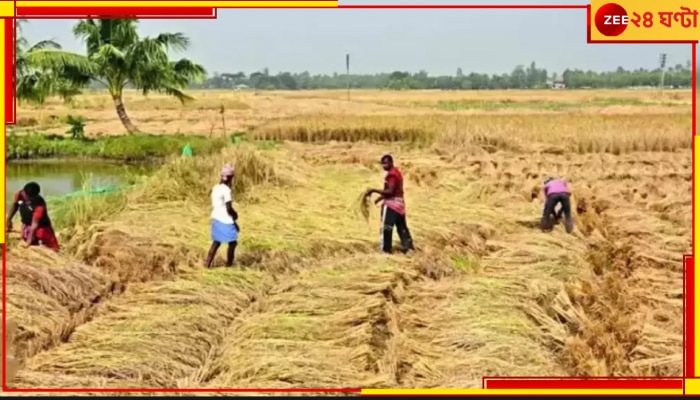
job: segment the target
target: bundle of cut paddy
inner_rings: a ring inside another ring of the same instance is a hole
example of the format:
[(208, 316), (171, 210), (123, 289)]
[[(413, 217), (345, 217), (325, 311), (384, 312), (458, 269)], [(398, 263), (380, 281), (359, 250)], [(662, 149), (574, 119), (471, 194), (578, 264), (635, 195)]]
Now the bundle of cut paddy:
[[(116, 378), (125, 382), (139, 382), (142, 387), (197, 387), (216, 373), (214, 366), (224, 330), (270, 282), (260, 272), (233, 270), (208, 270), (176, 281), (133, 285), (122, 295), (108, 303), (98, 317), (76, 329), (68, 342), (32, 357), (19, 375), (20, 381), (27, 383), (37, 377), (52, 375), (51, 387), (67, 387), (78, 377), (86, 379), (92, 377), (107, 380)], [(45, 382), (41, 386), (46, 387), (50, 384)]]
[(120, 288), (107, 276), (98, 270), (43, 248), (31, 248), (20, 251), (9, 251), (7, 255), (7, 318), (16, 320), (19, 328), (15, 341), (17, 348), (17, 356), (23, 358), (34, 354), (41, 349), (55, 345), (71, 334), (74, 327), (88, 320), (94, 313), (96, 304)]
[(400, 280), (400, 272), (392, 268), (391, 261), (376, 255), (358, 255), (336, 263), (324, 264), (308, 269), (267, 297), (259, 307), (239, 316), (225, 336), (220, 375), (210, 383), (210, 387), (304, 388), (316, 387), (387, 387), (393, 384), (396, 354), (396, 329), (392, 315), (393, 304), (386, 297)]

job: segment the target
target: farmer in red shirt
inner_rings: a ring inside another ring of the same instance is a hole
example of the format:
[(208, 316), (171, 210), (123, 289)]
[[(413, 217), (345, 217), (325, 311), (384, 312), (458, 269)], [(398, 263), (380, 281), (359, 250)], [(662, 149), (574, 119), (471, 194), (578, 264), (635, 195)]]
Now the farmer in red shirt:
[(12, 219), (19, 210), (22, 224), (21, 236), (27, 245), (42, 245), (58, 252), (59, 248), (58, 241), (55, 235), (44, 198), (40, 194), (40, 185), (34, 182), (25, 184), (24, 188), (15, 194), (6, 222), (6, 228), (9, 233), (12, 229)]
[[(553, 214), (557, 220), (563, 212), (565, 220), (565, 226), (567, 233), (573, 232), (573, 222), (572, 218), (570, 197), (571, 191), (566, 181), (559, 179), (549, 178), (544, 181), (543, 194), (544, 192), (545, 202), (541, 224), (542, 231), (548, 231), (552, 229), (550, 219)], [(558, 204), (562, 204), (559, 212), (555, 212), (555, 209)]]
[(386, 253), (391, 253), (392, 249), (392, 237), (394, 224), (396, 226), (401, 242), (402, 248), (402, 252), (406, 253), (410, 250), (414, 250), (412, 239), (406, 221), (406, 213), (404, 197), (403, 177), (400, 171), (394, 166), (393, 157), (387, 153), (381, 159), (382, 168), (387, 172), (385, 179), (384, 190), (372, 189), (368, 189), (365, 194), (365, 197), (369, 197), (374, 193), (381, 195), (375, 202), (375, 204), (383, 200), (381, 211), (381, 218), (382, 228), (380, 234), (381, 250)]

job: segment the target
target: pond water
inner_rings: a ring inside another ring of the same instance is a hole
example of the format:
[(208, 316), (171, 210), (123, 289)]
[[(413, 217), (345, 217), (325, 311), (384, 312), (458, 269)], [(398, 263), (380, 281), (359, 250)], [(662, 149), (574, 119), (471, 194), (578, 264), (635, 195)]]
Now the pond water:
[(6, 167), (6, 204), (10, 204), (14, 193), (21, 189), (27, 182), (36, 181), (41, 187), (41, 193), (45, 198), (56, 197), (79, 191), (86, 187), (94, 188), (112, 185), (128, 184), (136, 177), (140, 175), (147, 175), (153, 172), (156, 166), (150, 165), (128, 165), (115, 163), (95, 162), (66, 162), (62, 161), (52, 162), (26, 162), (8, 163)]

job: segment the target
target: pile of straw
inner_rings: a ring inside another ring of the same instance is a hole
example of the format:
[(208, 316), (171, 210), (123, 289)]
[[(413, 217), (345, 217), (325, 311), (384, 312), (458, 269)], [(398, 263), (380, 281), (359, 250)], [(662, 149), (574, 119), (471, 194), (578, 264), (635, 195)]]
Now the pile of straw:
[(86, 262), (114, 276), (121, 282), (146, 281), (171, 277), (177, 273), (177, 267), (187, 261), (189, 257), (185, 248), (157, 241), (157, 238), (138, 237), (116, 229), (102, 229), (95, 227), (86, 232), (87, 239), (80, 246), (75, 253)]
[(49, 386), (47, 382), (33, 381), (51, 374), (51, 387), (68, 387), (76, 377), (94, 377), (107, 380), (116, 378), (125, 382), (139, 382), (142, 387), (168, 387), (197, 386), (218, 372), (212, 365), (218, 356), (218, 349), (224, 330), (251, 301), (260, 296), (270, 282), (260, 273), (231, 270), (210, 270), (190, 275), (173, 282), (131, 286), (128, 292), (106, 305), (101, 316), (77, 328), (69, 342), (42, 353), (28, 361), (25, 372), (20, 373), (16, 384), (30, 387)]
[(211, 387), (268, 387), (272, 388), (355, 387), (383, 387), (395, 383), (391, 366), (386, 364), (395, 348), (386, 348), (386, 333), (381, 333), (386, 326), (388, 300), (385, 296), (400, 277), (390, 260), (378, 256), (356, 256), (337, 263), (325, 263), (305, 271), (270, 295), (258, 308), (240, 316), (227, 332), (220, 375), (211, 383)]
[(62, 342), (70, 336), (74, 328), (92, 317), (95, 311), (95, 305), (119, 290), (117, 283), (99, 270), (66, 258), (44, 248), (30, 248), (19, 251), (9, 251), (7, 255), (7, 312), (8, 318), (15, 320), (19, 328), (15, 338), (16, 354), (19, 358), (29, 357), (41, 350)]
[(4, 357), (6, 365), (6, 381), (11, 382), (15, 377), (18, 372), (21, 365), (20, 360), (16, 356), (16, 350), (14, 344), (14, 340), (17, 332), (18, 326), (17, 322), (13, 320), (6, 320), (6, 331), (5, 336), (7, 339), (6, 353)]

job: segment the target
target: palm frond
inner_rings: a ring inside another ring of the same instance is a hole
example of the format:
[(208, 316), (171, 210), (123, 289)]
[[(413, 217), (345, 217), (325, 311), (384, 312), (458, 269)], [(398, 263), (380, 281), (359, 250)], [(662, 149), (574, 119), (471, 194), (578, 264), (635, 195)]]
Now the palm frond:
[(101, 44), (100, 31), (95, 21), (96, 20), (88, 19), (79, 21), (73, 28), (73, 33), (76, 38), (81, 39), (85, 43), (88, 56), (98, 52)]
[(30, 52), (41, 50), (54, 49), (54, 50), (61, 49), (61, 45), (56, 42), (52, 40), (45, 40), (36, 43), (27, 50), (25, 51)]
[(155, 39), (149, 38), (145, 38), (133, 44), (129, 50), (129, 58), (132, 64), (150, 65), (167, 63), (168, 59), (166, 49)]
[(19, 101), (25, 100), (32, 101), (35, 97), (35, 85), (38, 78), (32, 75), (24, 75), (26, 76), (17, 77), (15, 95)]
[(157, 91), (159, 91), (174, 97), (178, 99), (182, 104), (184, 104), (193, 100), (194, 100), (194, 98), (188, 95), (187, 95), (179, 89), (174, 87), (166, 86)]
[(137, 88), (142, 90), (143, 94), (145, 95), (152, 91), (157, 91), (167, 85), (176, 86), (172, 79), (172, 71), (167, 68), (167, 64), (152, 64), (148, 65), (142, 65), (140, 69), (132, 72), (130, 76), (132, 82)]
[(98, 52), (93, 56), (107, 60), (124, 60), (126, 53), (117, 47), (110, 44), (104, 44), (100, 46), (100, 47)]
[(27, 50), (25, 50), (29, 45), (29, 44), (26, 38), (22, 37), (17, 37), (15, 42), (16, 46), (16, 52), (19, 53)]
[(190, 83), (201, 82), (205, 79), (207, 73), (204, 67), (189, 60), (184, 58), (170, 64), (175, 76), (173, 77), (180, 82), (180, 86), (184, 87)]
[[(30, 46), (28, 42), (24, 37), (18, 36), (15, 45), (16, 95), (18, 100), (42, 104), (50, 96), (58, 95), (66, 100), (80, 93), (80, 88), (89, 83), (92, 76), (96, 71), (95, 65), (88, 57), (62, 50), (60, 45), (52, 40), (43, 40)], [(76, 26), (75, 33), (88, 32), (90, 27), (89, 23)], [(17, 20), (17, 27), (20, 31), (25, 20)]]
[(67, 82), (76, 87), (83, 87), (88, 85), (93, 81), (93, 76), (92, 71), (88, 72), (75, 67), (71, 65), (64, 65), (63, 67), (55, 71), (57, 75)]
[(87, 74), (93, 73), (94, 69), (94, 65), (89, 59), (84, 56), (70, 52), (61, 50), (38, 50), (24, 54), (24, 58), (29, 66), (33, 68), (59, 70), (68, 66), (81, 71)]
[(98, 51), (90, 56), (90, 60), (95, 64), (100, 74), (104, 75), (108, 74), (121, 73), (117, 71), (124, 71), (128, 65), (125, 53), (115, 46), (108, 44), (102, 44)]
[(138, 42), (139, 38), (138, 31), (137, 33), (138, 20), (134, 19), (119, 19), (115, 20), (101, 20), (104, 21), (109, 21), (111, 37), (109, 43), (125, 51), (135, 42)]
[(182, 51), (186, 50), (190, 44), (190, 39), (182, 33), (160, 33), (154, 40), (167, 50), (171, 50)]
[(53, 79), (48, 75), (37, 72), (17, 79), (16, 93), (16, 97), (18, 100), (30, 102), (30, 103), (43, 104), (47, 98), (52, 95), (52, 89)]

